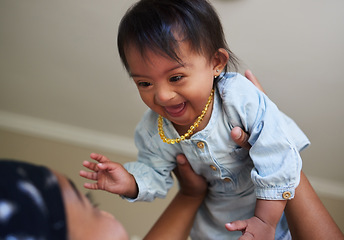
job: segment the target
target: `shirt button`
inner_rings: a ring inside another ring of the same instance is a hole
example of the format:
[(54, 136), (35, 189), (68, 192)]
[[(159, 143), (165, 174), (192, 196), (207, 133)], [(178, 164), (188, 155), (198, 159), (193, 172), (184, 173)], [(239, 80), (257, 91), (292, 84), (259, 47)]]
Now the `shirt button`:
[(198, 148), (203, 149), (205, 145), (204, 144), (203, 142), (198, 142), (197, 145)]
[(231, 182), (231, 179), (229, 178), (224, 178), (223, 180), (226, 182)]
[(217, 169), (214, 165), (210, 165), (210, 168), (214, 171), (218, 170)]
[(289, 191), (285, 191), (285, 193), (284, 191), (282, 195), (283, 199), (287, 199), (285, 200), (290, 199), (291, 195), (291, 192)]

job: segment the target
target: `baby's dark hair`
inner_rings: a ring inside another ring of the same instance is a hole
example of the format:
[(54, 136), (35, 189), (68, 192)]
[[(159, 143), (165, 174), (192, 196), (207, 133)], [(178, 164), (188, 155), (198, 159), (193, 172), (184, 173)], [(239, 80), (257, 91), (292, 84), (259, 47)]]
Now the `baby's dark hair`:
[(219, 48), (224, 48), (229, 54), (229, 60), (225, 70), (226, 72), (229, 64), (236, 69), (238, 61), (234, 54), (230, 51), (227, 45), (220, 20), (217, 13), (208, 1), (204, 0), (141, 0), (128, 9), (121, 21), (119, 27), (117, 41), (119, 54), (123, 64), (128, 72), (130, 71), (125, 53), (126, 48), (132, 46), (137, 47), (144, 59), (145, 55), (145, 50), (152, 50), (159, 54), (166, 56), (182, 64), (178, 56), (179, 48), (178, 40), (189, 41), (191, 46), (192, 50), (199, 54), (202, 54), (210, 60)]

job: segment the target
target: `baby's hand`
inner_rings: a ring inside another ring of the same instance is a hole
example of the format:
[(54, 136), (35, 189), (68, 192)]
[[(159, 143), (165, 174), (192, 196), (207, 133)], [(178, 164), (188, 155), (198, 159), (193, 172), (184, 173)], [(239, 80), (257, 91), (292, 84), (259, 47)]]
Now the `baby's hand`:
[(84, 187), (88, 189), (98, 190), (98, 189), (107, 191), (113, 193), (123, 195), (130, 198), (137, 198), (138, 191), (135, 179), (121, 164), (114, 162), (110, 161), (107, 157), (100, 154), (92, 153), (90, 156), (92, 159), (97, 161), (97, 163), (86, 161), (83, 162), (83, 166), (92, 171), (90, 172), (81, 170), (79, 175), (87, 179), (97, 181), (94, 183), (85, 183)]
[(249, 240), (253, 239), (258, 240), (273, 240), (275, 236), (275, 228), (269, 224), (265, 223), (257, 217), (255, 217), (255, 216), (251, 218), (246, 220), (240, 220), (225, 224), (225, 226), (228, 231), (242, 231), (242, 236), (238, 239), (241, 240)]

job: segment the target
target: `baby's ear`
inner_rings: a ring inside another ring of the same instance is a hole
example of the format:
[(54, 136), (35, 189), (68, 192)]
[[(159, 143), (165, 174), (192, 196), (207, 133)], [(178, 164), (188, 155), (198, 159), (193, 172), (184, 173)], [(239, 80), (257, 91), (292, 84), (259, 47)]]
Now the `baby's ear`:
[(213, 61), (213, 66), (214, 76), (218, 76), (221, 73), (228, 62), (229, 58), (229, 53), (223, 48), (219, 48), (217, 52), (214, 54)]

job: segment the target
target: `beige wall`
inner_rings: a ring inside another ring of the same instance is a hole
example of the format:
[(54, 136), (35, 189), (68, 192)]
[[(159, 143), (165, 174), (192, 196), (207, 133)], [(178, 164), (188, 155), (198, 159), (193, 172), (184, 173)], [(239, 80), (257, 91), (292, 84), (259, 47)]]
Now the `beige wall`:
[[(145, 109), (134, 86), (121, 65), (116, 48), (116, 35), (119, 22), (125, 11), (135, 0), (98, 1), (86, 0), (67, 0), (55, 1), (33, 0), (0, 0), (0, 118), (4, 113), (13, 113), (50, 121), (69, 126), (75, 126), (94, 131), (132, 139), (135, 127)], [(251, 68), (261, 80), (268, 94), (282, 110), (296, 120), (312, 141), (312, 147), (304, 153), (304, 170), (313, 176), (339, 182), (344, 186), (344, 163), (342, 155), (344, 130), (341, 126), (344, 121), (343, 95), (344, 83), (341, 72), (344, 53), (344, 0), (290, 0), (286, 1), (266, 0), (211, 0), (221, 17), (229, 46), (242, 61), (241, 69)]]

